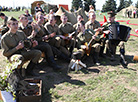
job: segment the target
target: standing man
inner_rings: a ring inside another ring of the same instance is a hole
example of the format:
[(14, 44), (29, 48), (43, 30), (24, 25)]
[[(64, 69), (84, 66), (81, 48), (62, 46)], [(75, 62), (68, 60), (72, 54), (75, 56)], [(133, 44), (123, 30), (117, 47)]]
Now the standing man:
[(40, 3), (37, 3), (35, 9), (35, 13), (40, 12), (44, 13), (43, 9), (40, 7)]
[[(33, 75), (37, 75), (37, 74), (33, 72), (33, 70), (37, 64), (41, 56), (41, 51), (39, 50), (34, 50), (36, 49), (31, 50), (27, 50), (25, 49), (23, 41), (26, 39), (27, 39), (27, 38), (23, 32), (19, 30), (18, 29), (18, 22), (15, 18), (11, 17), (10, 19), (9, 17), (8, 23), (9, 31), (5, 34), (2, 36), (1, 43), (1, 45), (3, 49), (3, 55), (7, 57), (9, 59), (12, 55), (16, 54), (20, 54), (22, 57), (21, 59), (25, 61), (28, 60), (30, 60), (30, 62), (27, 67), (27, 71), (26, 69), (27, 74), (35, 76)], [(35, 40), (34, 42), (31, 43), (33, 43), (33, 47), (34, 47), (38, 44), (37, 43)]]
[(108, 13), (108, 22), (107, 22), (103, 25), (104, 29), (103, 33), (104, 32), (106, 34), (108, 34), (107, 37), (108, 40), (106, 40), (106, 44), (107, 54), (108, 52), (111, 57), (112, 62), (114, 59), (114, 58), (116, 51), (116, 47), (119, 46), (120, 50), (119, 49), (120, 53), (120, 61), (123, 65), (127, 66), (127, 62), (125, 60), (125, 48), (124, 41), (119, 40), (121, 39), (113, 38), (112, 35), (116, 35), (118, 33), (118, 29), (116, 33), (115, 34), (113, 30), (118, 28), (115, 27), (119, 27), (119, 22), (116, 22), (115, 19), (115, 15), (117, 14), (112, 11), (109, 12)]

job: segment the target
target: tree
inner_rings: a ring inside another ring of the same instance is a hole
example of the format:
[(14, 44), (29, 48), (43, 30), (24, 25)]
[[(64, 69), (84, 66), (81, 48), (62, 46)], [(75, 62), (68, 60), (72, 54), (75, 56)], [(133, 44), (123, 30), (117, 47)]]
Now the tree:
[(129, 1), (125, 1), (125, 7), (129, 7), (133, 2), (130, 0)]
[(138, 0), (135, 5), (136, 8), (138, 8)]
[(83, 7), (82, 0), (73, 0), (72, 3), (72, 9), (75, 10), (73, 9), (78, 10), (79, 7)]
[(125, 1), (124, 0), (120, 0), (120, 3), (117, 9), (117, 12), (121, 11), (124, 7), (125, 9)]
[(84, 0), (84, 11), (85, 9), (88, 13), (89, 9), (89, 5), (91, 5), (95, 8), (93, 9), (96, 10), (96, 6), (95, 5), (96, 1), (94, 0)]
[(116, 9), (116, 4), (117, 6), (116, 1), (112, 0), (107, 0), (105, 4), (103, 5), (102, 10), (103, 12), (114, 11), (115, 13)]

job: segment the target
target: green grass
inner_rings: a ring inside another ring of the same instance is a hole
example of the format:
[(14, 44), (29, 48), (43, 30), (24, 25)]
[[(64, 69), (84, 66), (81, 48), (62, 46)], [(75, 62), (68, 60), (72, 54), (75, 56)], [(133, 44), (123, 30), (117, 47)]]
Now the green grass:
[[(81, 70), (77, 72), (71, 72), (66, 75), (64, 72), (59, 73), (53, 72), (52, 74), (50, 73), (46, 73), (48, 74), (42, 76), (44, 80), (43, 83), (44, 83), (43, 88), (43, 93), (42, 102), (53, 102), (137, 102), (138, 100), (138, 63), (133, 61), (132, 60), (133, 55), (138, 55), (138, 37), (135, 37), (131, 36), (129, 40), (125, 43), (126, 51), (126, 58), (129, 63), (128, 65), (128, 69), (123, 68), (119, 63), (119, 58), (120, 57), (116, 56), (116, 63), (112, 64), (111, 60), (105, 59), (101, 59), (102, 65), (98, 67), (94, 66)], [(131, 18), (124, 18), (120, 15), (116, 15), (116, 19), (121, 20), (128, 20), (132, 21), (129, 23), (137, 23), (138, 25), (138, 19)], [(5, 12), (6, 15), (10, 16), (14, 16), (18, 19), (19, 15), (23, 13), (22, 11), (18, 12)], [(5, 68), (6, 64), (6, 59), (1, 54), (0, 59), (0, 64), (1, 62), (0, 69)], [(99, 15), (97, 12), (97, 20), (99, 21), (103, 21), (103, 15)], [(138, 26), (128, 25), (126, 26), (130, 26), (133, 30), (138, 28)], [(95, 72), (94, 69), (99, 70), (99, 73)], [(131, 31), (132, 34), (137, 34), (133, 31)], [(119, 53), (118, 50), (120, 49), (117, 49), (117, 54)], [(107, 17), (106, 13), (103, 14)], [(127, 24), (121, 22), (121, 24)], [(1, 53), (3, 51), (1, 50), (0, 50)]]

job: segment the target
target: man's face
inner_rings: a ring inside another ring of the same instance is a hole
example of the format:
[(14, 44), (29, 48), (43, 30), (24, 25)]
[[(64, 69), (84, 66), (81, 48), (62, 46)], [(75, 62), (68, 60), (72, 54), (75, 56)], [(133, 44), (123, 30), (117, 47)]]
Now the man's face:
[(23, 23), (27, 24), (28, 22), (28, 17), (24, 16), (23, 15), (20, 19), (20, 22)]
[(89, 19), (92, 20), (92, 21), (96, 19), (96, 17), (95, 13), (90, 13), (89, 15)]
[(11, 21), (8, 27), (13, 31), (17, 31), (18, 29), (18, 21)]
[(61, 19), (62, 23), (66, 23), (68, 19), (67, 16), (62, 16)]
[(54, 17), (50, 17), (49, 19), (49, 23), (52, 25), (53, 25), (57, 22), (56, 21)]
[(38, 20), (37, 21), (41, 24), (45, 23), (44, 22), (44, 16), (42, 15), (38, 15)]
[(114, 22), (115, 18), (115, 16), (113, 17), (108, 17), (108, 21), (110, 22)]
[(77, 21), (79, 21), (79, 22), (83, 20), (83, 18), (79, 15), (78, 14)]

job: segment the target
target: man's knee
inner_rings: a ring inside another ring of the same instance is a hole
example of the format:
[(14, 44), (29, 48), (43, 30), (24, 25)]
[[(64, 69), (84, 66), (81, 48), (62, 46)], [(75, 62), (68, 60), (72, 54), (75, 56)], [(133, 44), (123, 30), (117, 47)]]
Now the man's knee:
[(95, 50), (95, 52), (100, 52), (100, 44), (98, 43), (94, 44), (93, 46)]

